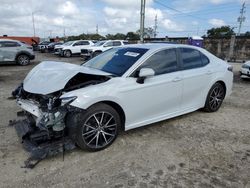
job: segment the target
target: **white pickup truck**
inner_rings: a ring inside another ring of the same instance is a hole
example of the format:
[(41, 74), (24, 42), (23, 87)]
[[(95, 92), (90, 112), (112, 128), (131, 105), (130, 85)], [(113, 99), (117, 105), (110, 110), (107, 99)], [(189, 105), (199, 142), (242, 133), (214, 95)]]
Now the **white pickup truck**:
[(85, 48), (93, 46), (95, 44), (92, 41), (88, 40), (78, 40), (76, 41), (71, 41), (67, 42), (62, 45), (59, 45), (55, 46), (54, 53), (65, 57), (71, 57), (72, 55), (76, 55), (81, 53), (81, 49), (87, 47)]
[(105, 51), (117, 46), (121, 46), (127, 44), (128, 44), (128, 42), (123, 40), (103, 40), (98, 42), (94, 45), (90, 47), (84, 48), (81, 49), (81, 56), (84, 58), (91, 58), (96, 56)]

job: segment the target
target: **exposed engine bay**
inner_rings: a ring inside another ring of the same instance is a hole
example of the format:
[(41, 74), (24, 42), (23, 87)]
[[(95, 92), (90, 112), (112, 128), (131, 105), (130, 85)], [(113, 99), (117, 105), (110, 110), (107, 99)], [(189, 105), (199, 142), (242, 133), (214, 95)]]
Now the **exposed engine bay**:
[(53, 156), (66, 150), (71, 150), (75, 148), (74, 133), (73, 125), (67, 124), (67, 119), (71, 113), (78, 113), (85, 110), (70, 106), (70, 103), (76, 99), (76, 96), (62, 98), (61, 96), (65, 93), (85, 87), (102, 83), (107, 81), (112, 77), (105, 75), (101, 75), (87, 74), (79, 72), (67, 81), (62, 89), (45, 95), (41, 94), (38, 94), (26, 91), (23, 83), (12, 92), (13, 97), (17, 99), (17, 103), (23, 110), (17, 114), (23, 117), (19, 120), (10, 121), (10, 125), (14, 126), (19, 137), (21, 139), (25, 149), (31, 153), (30, 158), (25, 163), (25, 167), (32, 168), (41, 160), (49, 156)]

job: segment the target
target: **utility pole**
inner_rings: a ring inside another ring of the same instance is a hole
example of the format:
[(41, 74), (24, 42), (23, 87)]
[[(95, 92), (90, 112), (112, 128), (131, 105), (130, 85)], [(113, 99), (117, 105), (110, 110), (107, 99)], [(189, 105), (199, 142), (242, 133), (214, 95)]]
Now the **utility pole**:
[(32, 12), (32, 18), (33, 28), (33, 32), (34, 38), (36, 34), (35, 31), (35, 23), (34, 16), (34, 12)]
[(156, 38), (157, 34), (158, 21), (157, 20), (157, 15), (156, 13), (155, 19), (154, 32), (154, 38)]
[(238, 35), (240, 35), (242, 24), (245, 20), (246, 19), (244, 15), (246, 11), (245, 8), (246, 10), (245, 1), (242, 5), (242, 7), (240, 11), (240, 16), (238, 18), (239, 26), (238, 31)]
[(65, 26), (63, 29), (63, 33), (64, 39), (65, 41), (66, 35), (65, 30)]
[(145, 8), (146, 0), (141, 0), (141, 5), (140, 20), (140, 42), (143, 43), (144, 32), (144, 28), (145, 14)]
[(98, 23), (96, 26), (96, 34), (98, 34)]
[(52, 30), (48, 30), (49, 32), (49, 38), (52, 38)]

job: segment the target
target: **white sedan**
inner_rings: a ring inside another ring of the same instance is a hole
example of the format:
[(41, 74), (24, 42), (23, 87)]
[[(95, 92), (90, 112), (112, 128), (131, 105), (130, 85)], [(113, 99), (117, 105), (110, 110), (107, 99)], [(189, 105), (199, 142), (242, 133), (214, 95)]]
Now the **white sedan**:
[(80, 148), (94, 151), (106, 148), (116, 139), (119, 130), (128, 130), (185, 114), (199, 109), (203, 109), (208, 112), (214, 112), (219, 109), (225, 97), (229, 96), (232, 90), (233, 76), (232, 67), (224, 61), (216, 57), (204, 49), (192, 46), (173, 44), (138, 44), (114, 48), (103, 53), (80, 66), (72, 64), (59, 62), (44, 62), (39, 64), (28, 74), (23, 83), (13, 94), (21, 108), (29, 114), (29, 121), (20, 125), (25, 127), (17, 134), (27, 141), (35, 142), (36, 146), (45, 142), (50, 144), (61, 139), (69, 138), (72, 142), (77, 144)]
[(241, 78), (245, 79), (243, 78), (250, 78), (250, 61), (248, 61), (246, 62), (242, 65), (240, 72), (241, 76)]

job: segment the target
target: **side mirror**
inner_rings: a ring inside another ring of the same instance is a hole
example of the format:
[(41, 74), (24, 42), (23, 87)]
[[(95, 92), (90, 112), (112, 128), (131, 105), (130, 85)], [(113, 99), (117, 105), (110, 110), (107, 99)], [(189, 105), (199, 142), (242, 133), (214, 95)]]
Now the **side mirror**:
[(137, 83), (142, 84), (143, 84), (145, 79), (148, 77), (154, 76), (155, 74), (154, 70), (151, 68), (142, 68), (139, 72), (139, 77), (137, 79)]

